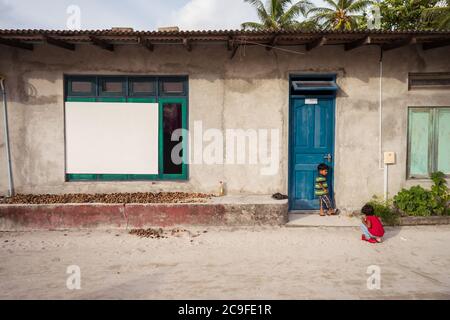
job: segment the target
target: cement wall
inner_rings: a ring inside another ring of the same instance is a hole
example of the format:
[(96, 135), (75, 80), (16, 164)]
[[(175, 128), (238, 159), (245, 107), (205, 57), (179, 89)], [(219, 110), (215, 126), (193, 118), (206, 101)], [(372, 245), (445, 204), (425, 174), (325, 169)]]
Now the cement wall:
[[(221, 181), (226, 181), (228, 194), (271, 194), (277, 192), (287, 193), (288, 155), (289, 74), (305, 72), (334, 72), (338, 74), (338, 83), (341, 88), (337, 98), (336, 123), (336, 162), (335, 189), (338, 206), (349, 210), (357, 208), (375, 194), (383, 193), (383, 171), (379, 169), (379, 128), (379, 63), (380, 51), (378, 47), (366, 47), (347, 52), (340, 46), (328, 46), (297, 54), (255, 47), (240, 49), (232, 61), (225, 45), (194, 45), (192, 52), (188, 52), (181, 46), (157, 46), (154, 53), (137, 46), (117, 46), (113, 53), (92, 46), (80, 45), (74, 53), (45, 45), (37, 45), (33, 52), (0, 46), (0, 73), (7, 77), (7, 81), (11, 142), (15, 187), (21, 193), (125, 192), (142, 191), (184, 191), (217, 192)], [(203, 128), (279, 129), (281, 134), (279, 174), (274, 176), (261, 176), (259, 165), (190, 165), (190, 180), (186, 182), (65, 182), (64, 111), (63, 74), (101, 74), (189, 75), (189, 115), (190, 127), (196, 121), (203, 121)], [(428, 181), (406, 180), (407, 134), (407, 106), (450, 106), (450, 90), (434, 90), (408, 91), (407, 80), (409, 72), (427, 72), (450, 71), (450, 48), (444, 48), (427, 51), (411, 46), (390, 51), (384, 54), (383, 103), (383, 150), (397, 152), (397, 164), (390, 167), (389, 189), (392, 195), (403, 187), (421, 183), (427, 185)], [(0, 137), (0, 192), (6, 193), (7, 182), (3, 128)], [(289, 49), (304, 51), (303, 47)]]

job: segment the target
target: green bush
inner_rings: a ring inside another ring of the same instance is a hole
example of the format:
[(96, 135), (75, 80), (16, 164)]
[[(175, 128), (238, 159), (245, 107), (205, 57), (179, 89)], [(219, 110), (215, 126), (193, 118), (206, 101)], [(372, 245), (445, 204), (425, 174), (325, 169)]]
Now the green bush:
[(375, 213), (378, 217), (380, 217), (384, 224), (393, 226), (395, 225), (399, 225), (400, 221), (400, 216), (393, 206), (393, 202), (392, 200), (388, 200), (386, 201), (374, 196), (372, 200), (368, 203), (374, 207)]
[(442, 172), (432, 173), (432, 179), (434, 183), (431, 190), (427, 190), (420, 186), (415, 186), (409, 189), (404, 189), (394, 197), (394, 205), (405, 214), (413, 216), (421, 216), (444, 215), (449, 214), (448, 203), (450, 199), (446, 179), (445, 181), (445, 176)]
[(394, 199), (395, 206), (401, 210), (402, 212), (412, 216), (431, 216), (436, 204), (430, 191), (425, 189), (420, 186), (415, 186), (409, 189), (404, 189), (395, 196)]
[(431, 194), (432, 192), (433, 197), (437, 203), (437, 206), (434, 212), (438, 215), (449, 215), (450, 213), (449, 207), (450, 199), (450, 194), (449, 190), (447, 186), (447, 182), (445, 178), (445, 174), (441, 172), (433, 173), (431, 177), (434, 183), (431, 189)]

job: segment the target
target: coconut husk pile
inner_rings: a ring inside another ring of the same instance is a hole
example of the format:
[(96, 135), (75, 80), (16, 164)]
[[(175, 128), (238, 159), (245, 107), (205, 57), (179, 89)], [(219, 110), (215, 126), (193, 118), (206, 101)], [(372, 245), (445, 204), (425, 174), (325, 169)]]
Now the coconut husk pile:
[(134, 229), (129, 232), (130, 235), (135, 235), (142, 238), (161, 239), (166, 239), (170, 237), (168, 236), (174, 237), (178, 237), (178, 238), (182, 237), (195, 238), (199, 237), (203, 233), (204, 235), (207, 231), (192, 233), (191, 231), (185, 229), (179, 228), (175, 228), (171, 230), (165, 231), (161, 228), (157, 229), (150, 228), (148, 229)]
[(153, 203), (194, 203), (205, 202), (206, 199), (210, 199), (212, 195), (197, 193), (167, 192), (161, 192), (159, 193), (124, 193), (102, 194), (74, 194), (52, 195), (47, 194), (43, 195), (29, 195), (19, 194), (10, 198), (0, 198), (0, 204), (65, 204), (72, 203), (76, 204), (85, 203), (127, 204), (134, 203), (140, 204)]
[(142, 238), (160, 239), (164, 239), (168, 237), (164, 236), (164, 232), (163, 229), (154, 229), (148, 228), (150, 229), (134, 229), (129, 232), (131, 235), (135, 235)]

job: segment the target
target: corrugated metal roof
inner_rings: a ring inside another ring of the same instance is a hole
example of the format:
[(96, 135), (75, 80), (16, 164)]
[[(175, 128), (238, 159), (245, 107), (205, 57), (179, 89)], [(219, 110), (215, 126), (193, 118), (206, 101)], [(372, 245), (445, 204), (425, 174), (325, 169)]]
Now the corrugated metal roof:
[[(370, 37), (370, 41), (363, 44), (390, 45), (402, 44), (398, 42), (412, 43), (425, 44), (430, 47), (444, 46), (450, 39), (450, 30), (432, 30), (428, 31), (416, 30), (393, 31), (379, 30), (333, 31), (278, 30), (251, 31), (235, 30), (203, 30), (181, 31), (139, 31), (118, 29), (98, 30), (82, 30), (78, 31), (66, 30), (18, 29), (12, 30), (0, 29), (0, 44), (9, 45), (28, 49), (32, 49), (33, 44), (48, 43), (65, 47), (73, 50), (73, 45), (86, 43), (99, 45), (104, 47), (119, 44), (145, 44), (150, 50), (155, 45), (170, 43), (183, 44), (190, 50), (191, 43), (208, 42), (228, 42), (229, 49), (234, 46), (254, 42), (269, 46), (300, 45), (306, 45), (312, 48), (323, 45), (338, 45), (359, 46), (357, 42)], [(323, 39), (318, 45), (314, 42)]]
[(55, 30), (33, 29), (0, 29), (0, 35), (6, 35), (10, 36), (15, 35), (56, 35), (75, 36), (79, 35), (108, 36), (119, 36), (123, 35), (132, 36), (186, 36), (209, 35), (236, 35), (243, 36), (247, 35), (251, 36), (260, 35), (333, 35), (359, 35), (363, 34), (380, 35), (414, 35), (418, 36), (423, 35), (450, 35), (450, 30), (403, 30), (397, 31), (375, 30), (336, 31), (324, 31), (286, 30), (265, 30), (261, 31), (251, 30), (216, 30), (164, 31), (128, 31), (108, 29), (98, 30)]

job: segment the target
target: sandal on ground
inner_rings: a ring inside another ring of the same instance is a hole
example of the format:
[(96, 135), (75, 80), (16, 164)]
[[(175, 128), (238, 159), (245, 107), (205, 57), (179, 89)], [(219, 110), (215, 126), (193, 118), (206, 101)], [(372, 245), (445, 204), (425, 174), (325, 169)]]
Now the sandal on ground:
[(373, 244), (377, 243), (381, 243), (376, 240), (377, 239), (372, 238), (368, 239), (364, 236), (366, 235), (362, 235), (362, 241), (366, 241)]
[(328, 215), (332, 216), (336, 216), (339, 215), (340, 212), (339, 209), (337, 209), (333, 212), (335, 213), (329, 213)]

